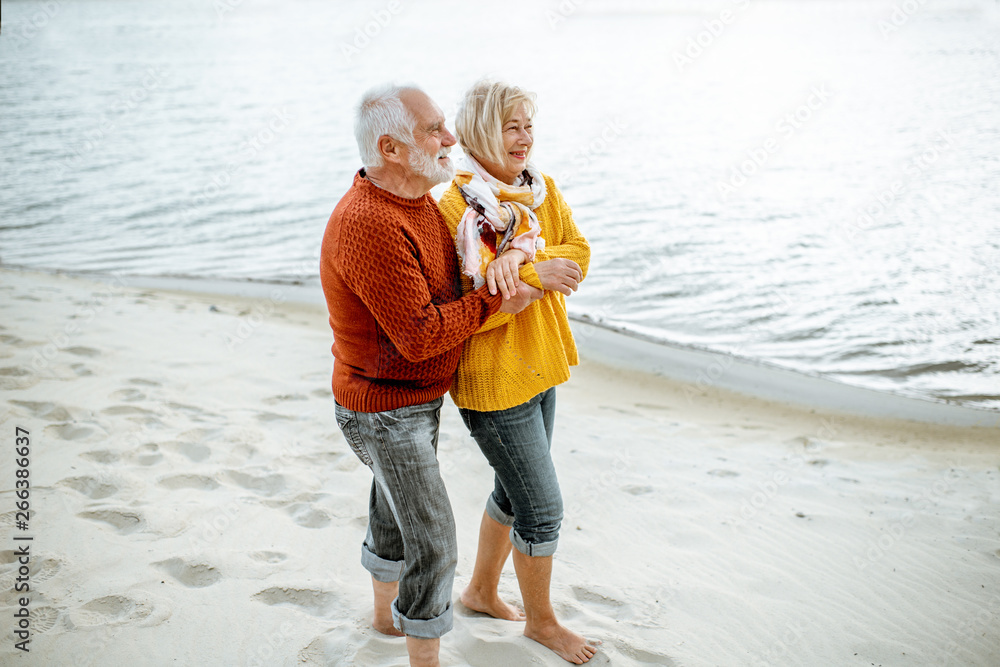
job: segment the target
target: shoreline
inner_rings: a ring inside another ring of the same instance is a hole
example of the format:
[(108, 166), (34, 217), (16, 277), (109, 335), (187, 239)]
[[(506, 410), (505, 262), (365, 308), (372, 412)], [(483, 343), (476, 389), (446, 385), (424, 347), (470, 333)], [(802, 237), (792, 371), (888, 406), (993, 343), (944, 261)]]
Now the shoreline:
[[(923, 397), (917, 397), (853, 385), (819, 374), (789, 368), (763, 360), (726, 353), (695, 345), (683, 344), (609, 324), (598, 322), (586, 315), (570, 312), (569, 316), (580, 354), (610, 366), (664, 377), (691, 385), (690, 393), (701, 394), (722, 390), (806, 408), (863, 417), (883, 418), (943, 425), (1000, 428), (1000, 410)], [(204, 278), (186, 276), (141, 276), (40, 269), (0, 265), (0, 270), (51, 275), (62, 275), (100, 282), (114, 279), (131, 287), (187, 294), (255, 299), (270, 307), (282, 304), (326, 308), (318, 278), (285, 282), (249, 279)]]
[[(160, 664), (167, 662), (322, 667), (394, 667), (405, 662), (405, 643), (371, 630), (371, 581), (359, 564), (371, 479), (336, 427), (330, 387), (331, 337), (324, 308), (297, 303), (281, 290), (264, 298), (170, 291), (44, 273), (4, 271), (0, 273), (0, 386), (6, 410), (0, 419), (11, 435), (18, 426), (30, 433), (31, 520), (30, 574), (31, 656), (46, 664)], [(559, 390), (553, 452), (565, 506), (551, 600), (565, 625), (603, 643), (593, 664), (621, 667), (775, 664), (996, 664), (1000, 659), (996, 574), (1000, 548), (994, 525), (1000, 494), (997, 429), (941, 425), (823, 412), (715, 388), (699, 395), (683, 382), (584, 359)], [(441, 640), (444, 667), (567, 663), (521, 634), (523, 626), (471, 613), (457, 599), (472, 574), (480, 519), (494, 476), (447, 395), (437, 452), (455, 517), (460, 551), (454, 590), (455, 628)], [(11, 474), (0, 482), (0, 504), (8, 521), (0, 531), (0, 614), (14, 614), (20, 603), (13, 586), (19, 567), (12, 554), (14, 487)], [(518, 584), (509, 562), (499, 581), (501, 596), (518, 603)], [(14, 471), (13, 447), (0, 448), (0, 471)], [(0, 645), (0, 663), (22, 653), (9, 641)]]

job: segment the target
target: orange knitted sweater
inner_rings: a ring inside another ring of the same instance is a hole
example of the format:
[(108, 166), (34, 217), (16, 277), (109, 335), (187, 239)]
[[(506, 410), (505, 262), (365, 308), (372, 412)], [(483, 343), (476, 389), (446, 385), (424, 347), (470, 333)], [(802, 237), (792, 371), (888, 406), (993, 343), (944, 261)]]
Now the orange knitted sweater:
[(334, 336), (333, 353), (335, 358), (332, 385), (336, 400), (347, 409), (365, 412), (379, 412), (427, 402), (447, 393), (461, 355), (463, 341), (500, 308), (502, 296), (491, 296), (485, 288), (461, 297), (458, 266), (454, 245), (434, 199), (428, 194), (416, 199), (401, 198), (369, 182), (361, 169), (329, 219), (321, 248), (320, 275)]
[[(555, 291), (545, 291), (543, 296), (516, 315), (498, 313), (489, 318), (478, 332), (466, 341), (451, 392), (452, 398), (458, 407), (481, 411), (503, 410), (524, 403), (539, 393), (570, 379), (569, 366), (579, 364), (577, 349), (569, 326), (564, 295)], [(589, 266), (590, 246), (573, 221), (571, 210), (550, 177), (543, 174), (546, 186), (546, 199), (534, 212), (539, 221), (546, 248), (536, 251), (536, 262), (565, 257), (579, 264), (585, 277)], [(442, 196), (439, 204), (453, 239), (457, 234), (457, 227), (466, 209), (466, 204), (454, 182)], [(522, 266), (519, 273), (522, 281), (541, 289), (541, 281), (530, 262)], [(472, 290), (472, 280), (462, 275), (463, 293)]]

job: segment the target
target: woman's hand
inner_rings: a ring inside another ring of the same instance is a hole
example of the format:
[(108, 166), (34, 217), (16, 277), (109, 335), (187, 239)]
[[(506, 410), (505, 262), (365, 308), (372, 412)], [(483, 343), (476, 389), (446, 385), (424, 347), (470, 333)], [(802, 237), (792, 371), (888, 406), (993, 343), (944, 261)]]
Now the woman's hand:
[(545, 290), (557, 291), (567, 296), (577, 290), (579, 282), (583, 280), (583, 273), (578, 264), (571, 260), (563, 258), (556, 258), (549, 260), (534, 263), (534, 268)]
[(498, 289), (502, 294), (505, 301), (517, 294), (517, 288), (520, 283), (518, 270), (520, 265), (527, 261), (527, 256), (523, 251), (516, 249), (509, 249), (489, 264), (486, 271), (486, 281), (491, 295), (496, 294)]
[(519, 290), (516, 296), (502, 303), (501, 307), (499, 312), (513, 315), (518, 313), (525, 309), (530, 304), (544, 295), (544, 291), (525, 283)]

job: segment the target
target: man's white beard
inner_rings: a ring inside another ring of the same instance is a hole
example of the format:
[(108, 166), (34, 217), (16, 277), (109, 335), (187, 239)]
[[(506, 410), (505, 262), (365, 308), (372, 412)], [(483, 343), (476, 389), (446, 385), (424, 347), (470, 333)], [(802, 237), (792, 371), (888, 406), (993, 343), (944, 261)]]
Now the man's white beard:
[(450, 160), (447, 164), (438, 163), (437, 157), (441, 155), (446, 155), (451, 151), (448, 149), (444, 149), (434, 156), (420, 149), (415, 149), (411, 151), (409, 159), (410, 167), (419, 174), (436, 184), (447, 182), (454, 176), (454, 167)]

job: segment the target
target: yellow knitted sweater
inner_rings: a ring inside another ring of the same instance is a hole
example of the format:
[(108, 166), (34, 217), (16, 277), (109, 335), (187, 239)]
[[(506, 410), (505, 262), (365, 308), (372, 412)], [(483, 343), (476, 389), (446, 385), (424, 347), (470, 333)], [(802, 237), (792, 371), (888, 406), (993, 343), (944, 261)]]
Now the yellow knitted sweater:
[[(570, 378), (569, 366), (578, 364), (578, 354), (568, 321), (564, 295), (555, 291), (545, 291), (544, 296), (516, 315), (497, 313), (489, 317), (480, 329), (466, 341), (450, 394), (458, 407), (481, 411), (497, 411), (520, 405), (540, 393)], [(546, 247), (536, 252), (535, 262), (558, 258), (574, 260), (586, 276), (590, 257), (589, 244), (574, 223), (571, 211), (550, 177), (545, 174), (546, 198), (535, 211)], [(453, 238), (457, 236), (457, 229), (467, 205), (453, 183), (438, 203)], [(543, 288), (531, 263), (521, 266), (519, 279), (537, 288)], [(463, 295), (472, 291), (472, 280), (462, 275)]]

